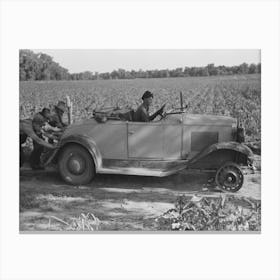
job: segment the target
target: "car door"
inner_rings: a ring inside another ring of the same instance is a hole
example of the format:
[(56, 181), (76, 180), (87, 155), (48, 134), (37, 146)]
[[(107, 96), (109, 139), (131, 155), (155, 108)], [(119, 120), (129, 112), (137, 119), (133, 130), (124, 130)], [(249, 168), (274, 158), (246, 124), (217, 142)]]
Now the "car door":
[(165, 159), (179, 159), (187, 157), (182, 152), (182, 148), (183, 148), (182, 144), (183, 138), (183, 125), (181, 124), (168, 124), (168, 123), (164, 125), (164, 155)]
[(162, 159), (163, 157), (164, 130), (163, 125), (159, 122), (151, 122), (147, 123), (143, 122), (128, 122), (128, 158), (150, 159)]
[(83, 129), (83, 134), (86, 134), (94, 140), (100, 152), (103, 159), (127, 159), (127, 126), (126, 122), (122, 121), (109, 120), (105, 123), (95, 123)]

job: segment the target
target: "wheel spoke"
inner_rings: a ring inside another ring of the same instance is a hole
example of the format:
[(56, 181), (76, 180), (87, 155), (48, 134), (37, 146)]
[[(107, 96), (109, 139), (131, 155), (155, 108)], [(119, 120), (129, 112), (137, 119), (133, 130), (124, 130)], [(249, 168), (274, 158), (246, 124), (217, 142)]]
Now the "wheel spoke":
[(219, 186), (223, 189), (225, 190), (234, 192), (240, 189), (243, 183), (243, 176), (242, 172), (238, 166), (236, 164), (232, 163), (228, 163), (221, 167), (218, 171), (216, 177), (216, 181)]

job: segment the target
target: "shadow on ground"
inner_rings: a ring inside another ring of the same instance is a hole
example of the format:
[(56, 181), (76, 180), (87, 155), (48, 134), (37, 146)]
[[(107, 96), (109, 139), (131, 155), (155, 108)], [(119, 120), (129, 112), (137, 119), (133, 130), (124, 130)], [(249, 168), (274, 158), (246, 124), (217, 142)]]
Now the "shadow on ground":
[[(145, 230), (157, 230), (155, 219), (160, 215), (169, 209), (174, 207), (177, 197), (181, 194), (189, 195), (198, 194), (208, 196), (221, 194), (213, 189), (205, 191), (204, 187), (213, 174), (208, 173), (192, 173), (185, 171), (178, 174), (163, 178), (136, 176), (114, 175), (97, 175), (90, 185), (80, 186), (71, 186), (67, 185), (60, 179), (59, 175), (55, 170), (51, 169), (44, 171), (33, 171), (27, 168), (23, 168), (20, 173), (20, 231), (51, 231), (64, 230), (65, 226), (61, 223), (50, 218), (53, 216), (63, 220), (69, 220), (74, 217), (78, 216), (82, 213), (93, 213), (101, 222), (99, 229), (102, 230), (140, 231)], [(246, 175), (244, 187), (235, 195), (250, 196), (260, 200), (260, 174)]]

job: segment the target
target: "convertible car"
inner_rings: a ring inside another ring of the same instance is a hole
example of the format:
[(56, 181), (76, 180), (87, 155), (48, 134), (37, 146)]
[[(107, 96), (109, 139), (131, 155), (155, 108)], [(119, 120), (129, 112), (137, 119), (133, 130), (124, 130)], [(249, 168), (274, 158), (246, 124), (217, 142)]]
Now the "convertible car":
[(241, 167), (251, 165), (253, 153), (246, 145), (242, 144), (244, 131), (236, 119), (226, 116), (189, 114), (183, 109), (178, 109), (167, 111), (162, 115), (160, 120), (146, 123), (140, 122), (134, 122), (130, 112), (122, 112), (113, 109), (94, 113), (92, 118), (70, 125), (63, 134), (58, 147), (45, 162), (45, 166), (51, 162), (58, 164), (59, 171), (63, 179), (69, 184), (87, 184), (93, 179), (96, 173), (117, 174), (148, 176), (167, 176), (178, 172), (184, 169), (197, 169), (217, 172), (215, 176), (217, 185), (225, 191), (236, 192), (242, 187), (244, 178)]

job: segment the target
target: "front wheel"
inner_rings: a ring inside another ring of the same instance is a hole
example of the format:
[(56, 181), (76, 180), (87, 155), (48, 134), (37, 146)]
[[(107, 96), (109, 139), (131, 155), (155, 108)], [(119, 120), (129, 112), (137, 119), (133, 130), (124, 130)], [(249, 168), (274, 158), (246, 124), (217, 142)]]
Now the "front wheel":
[(83, 147), (79, 145), (75, 144), (71, 144), (66, 146), (62, 151), (59, 157), (58, 164), (60, 174), (64, 181), (71, 184), (75, 185), (86, 184), (90, 182), (93, 178), (95, 174), (95, 167), (94, 162), (91, 156), (87, 150)]
[(222, 166), (217, 171), (215, 180), (218, 187), (225, 191), (234, 192), (238, 191), (242, 186), (244, 181), (244, 176), (241, 169), (240, 168), (236, 163), (231, 162), (227, 162)]

